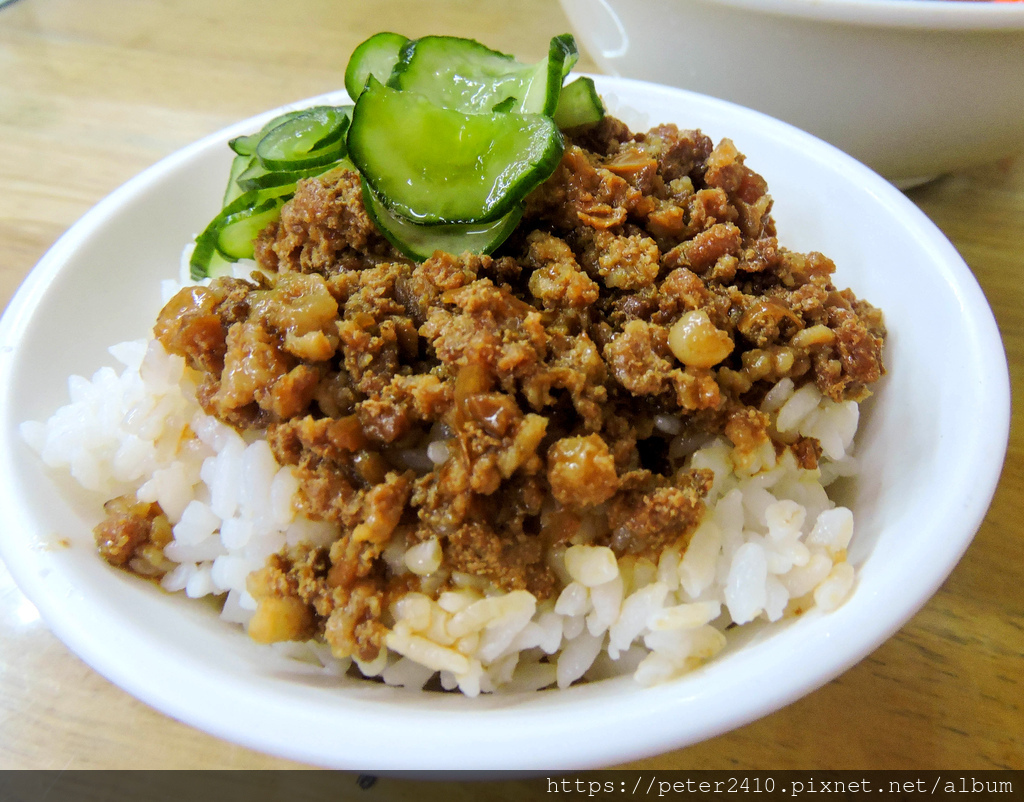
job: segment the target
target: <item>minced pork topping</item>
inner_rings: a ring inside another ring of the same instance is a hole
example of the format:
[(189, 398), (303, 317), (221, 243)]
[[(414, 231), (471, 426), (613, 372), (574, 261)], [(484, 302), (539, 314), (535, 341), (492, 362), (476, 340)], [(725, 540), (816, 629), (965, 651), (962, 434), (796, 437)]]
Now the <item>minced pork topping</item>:
[[(758, 407), (767, 391), (783, 378), (815, 386), (833, 401), (862, 400), (882, 373), (884, 328), (880, 311), (832, 284), (833, 262), (819, 253), (797, 254), (778, 245), (766, 184), (730, 142), (665, 125), (637, 135), (611, 117), (590, 128), (569, 132), (564, 157), (552, 177), (530, 196), (520, 229), (492, 256), (437, 254), (420, 264), (401, 257), (375, 229), (362, 206), (359, 176), (345, 169), (300, 182), (297, 193), (257, 241), (258, 272), (248, 281), (226, 278), (181, 290), (161, 311), (154, 333), (170, 353), (185, 357), (196, 378), (198, 400), (205, 411), (240, 430), (264, 431), (278, 463), (293, 467), (300, 482), (297, 511), (338, 525), (333, 545), (288, 547), (249, 578), (248, 589), (259, 604), (249, 632), (262, 642), (325, 637), (335, 655), (371, 661), (383, 647), (391, 601), (426, 587), (423, 575), (398, 569), (389, 555), (430, 543), (438, 563), (428, 586), (432, 596), (459, 581), (549, 598), (560, 591), (555, 556), (578, 543), (609, 546), (615, 554), (654, 558), (668, 545), (683, 548), (702, 518), (712, 472), (688, 468), (683, 441), (696, 446), (721, 433), (733, 444), (733, 462), (742, 465), (767, 444), (792, 451), (801, 467), (814, 468), (822, 450), (812, 437), (779, 437)], [(120, 501), (97, 531), (105, 555), (118, 565), (168, 542), (158, 511)]]

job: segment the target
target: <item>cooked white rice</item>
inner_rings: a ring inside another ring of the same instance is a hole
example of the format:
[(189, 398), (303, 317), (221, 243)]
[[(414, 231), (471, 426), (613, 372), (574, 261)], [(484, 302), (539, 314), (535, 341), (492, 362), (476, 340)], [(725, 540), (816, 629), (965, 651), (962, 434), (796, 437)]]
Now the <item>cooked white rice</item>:
[[(473, 696), (481, 692), (528, 691), (631, 672), (644, 685), (669, 680), (710, 659), (725, 646), (729, 626), (779, 619), (814, 606), (827, 612), (841, 604), (852, 590), (855, 572), (845, 560), (854, 525), (851, 510), (835, 506), (824, 489), (835, 479), (857, 471), (851, 448), (858, 421), (858, 405), (828, 401), (809, 383), (798, 390), (785, 378), (766, 396), (762, 409), (773, 417), (774, 435), (783, 442), (800, 435), (818, 438), (824, 454), (818, 470), (802, 470), (788, 449), (779, 460), (770, 444), (741, 465), (734, 465), (730, 443), (720, 438), (699, 447), (679, 436), (680, 421), (663, 415), (654, 424), (674, 438), (671, 452), (715, 473), (706, 515), (683, 554), (667, 548), (657, 561), (615, 557), (610, 548), (575, 544), (556, 557), (555, 569), (565, 584), (558, 598), (540, 603), (527, 591), (501, 593), (469, 576), (450, 576), (455, 588), (435, 598), (412, 592), (393, 604), (386, 651), (372, 664), (358, 664), (362, 673), (393, 685), (422, 688), (438, 673), (441, 686)], [(246, 577), (285, 546), (303, 541), (328, 544), (334, 536), (333, 527), (295, 515), (292, 502), (299, 485), (291, 470), (277, 465), (266, 441), (239, 433), (201, 412), (182, 358), (168, 355), (157, 341), (137, 341), (109, 349), (124, 369), (101, 368), (90, 380), (75, 376), (69, 380), (70, 402), (44, 423), (25, 422), (21, 433), (49, 467), (66, 470), (101, 500), (134, 491), (139, 500), (158, 502), (173, 525), (174, 541), (164, 550), (172, 568), (161, 578), (164, 589), (194, 597), (223, 596), (223, 619), (245, 626), (257, 605), (246, 589)], [(442, 580), (440, 545), (433, 539), (402, 552), (393, 548), (385, 555), (392, 570)], [(337, 675), (349, 669), (349, 660), (336, 660), (325, 643), (315, 642), (268, 647)], [(447, 445), (439, 439), (418, 456), (428, 467), (448, 459)]]

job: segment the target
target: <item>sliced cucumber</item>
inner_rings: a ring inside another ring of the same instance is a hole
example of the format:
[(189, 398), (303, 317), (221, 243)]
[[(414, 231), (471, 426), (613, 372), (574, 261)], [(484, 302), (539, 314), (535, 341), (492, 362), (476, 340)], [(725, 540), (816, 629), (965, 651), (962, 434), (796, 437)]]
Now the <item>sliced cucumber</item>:
[(189, 259), (189, 268), (191, 280), (198, 281), (214, 275), (214, 260), (216, 259), (218, 266), (225, 261), (217, 254), (215, 237), (207, 233), (211, 230), (208, 228), (196, 238), (194, 247)]
[(310, 109), (285, 121), (264, 135), (257, 145), (255, 153), (262, 165), (269, 170), (298, 170), (320, 166), (336, 161), (345, 155), (345, 136), (349, 123), (352, 107), (319, 106)]
[[(191, 278), (196, 281), (211, 276), (216, 265), (220, 260), (235, 261), (240, 258), (252, 258), (252, 243), (251, 239), (247, 248), (233, 245), (234, 239), (243, 229), (237, 228), (225, 242), (225, 250), (220, 249), (221, 231), (228, 224), (238, 224), (248, 217), (252, 217), (255, 209), (260, 208), (261, 214), (269, 209), (269, 204), (277, 204), (276, 214), (280, 213), (280, 207), (286, 199), (282, 196), (263, 196), (258, 192), (248, 192), (239, 196), (223, 207), (196, 239), (196, 243), (189, 261)], [(263, 227), (275, 218), (271, 216), (263, 223)], [(242, 253), (242, 256), (234, 256), (227, 251)], [(252, 234), (253, 239), (262, 227)]]
[(490, 222), (506, 215), (529, 192), (549, 177), (561, 158), (564, 146), (560, 131), (548, 116), (501, 113), (469, 114), (439, 107), (418, 93), (387, 88), (371, 77), (355, 108), (348, 136), (349, 157), (389, 210), (420, 224)]
[(295, 185), (300, 179), (315, 176), (332, 169), (337, 162), (331, 164), (298, 170), (290, 170), (268, 171), (264, 169), (257, 163), (251, 166), (235, 180), (238, 185), (243, 192), (278, 189), (286, 192), (289, 188), (294, 189)]
[(599, 121), (605, 112), (591, 79), (580, 78), (563, 89), (564, 80), (579, 56), (571, 34), (551, 38), (547, 59), (528, 65), (470, 39), (434, 36), (413, 41), (389, 31), (370, 38), (357, 47), (347, 65), (344, 83), (356, 107), (323, 106), (286, 112), (267, 122), (259, 132), (229, 142), (235, 153), (221, 210), (198, 238), (190, 263), (192, 277), (199, 279), (225, 269), (228, 262), (253, 256), (253, 239), (277, 216), (301, 179), (321, 175), (344, 163), (360, 172), (368, 212), (390, 241), (412, 258), (426, 259), (436, 250), (489, 253), (507, 238), (521, 218), (524, 197), (552, 174), (565, 148), (560, 129)]
[(237, 184), (239, 177), (249, 170), (254, 162), (256, 161), (255, 156), (239, 154), (235, 156), (230, 169), (228, 182), (222, 202), (222, 207), (226, 206), (236, 198), (243, 194), (245, 190)]
[(217, 252), (229, 260), (250, 259), (254, 256), (254, 241), (257, 235), (270, 223), (277, 219), (284, 201), (281, 197), (264, 200), (242, 210), (226, 216), (222, 221), (217, 231), (216, 244)]
[(562, 87), (566, 78), (579, 59), (579, 52), (573, 36), (569, 34), (562, 34), (551, 39), (549, 43), (548, 70), (543, 109), (541, 113), (552, 116), (556, 110)]
[(387, 82), (404, 46), (410, 42), (408, 38), (399, 34), (388, 32), (381, 32), (371, 37), (356, 47), (351, 56), (346, 69), (344, 80), (346, 91), (354, 102), (362, 92), (368, 78), (372, 75), (383, 84)]
[(547, 59), (531, 65), (522, 64), (509, 55), (491, 49), (474, 40), (447, 36), (427, 36), (409, 43), (404, 47), (387, 83), (393, 88), (420, 92), (437, 105), (467, 113), (488, 113), (511, 97), (516, 99), (509, 111), (517, 113), (531, 113), (551, 115), (556, 107), (563, 80), (578, 58), (578, 52), (572, 35), (564, 34), (551, 40)]
[[(197, 281), (207, 278), (213, 278), (231, 275), (236, 261), (227, 259), (216, 250), (216, 241), (212, 238), (203, 241), (197, 240), (196, 244), (190, 259), (190, 277)], [(202, 271), (198, 271), (195, 266), (201, 262), (204, 266)]]
[(254, 256), (253, 240), (265, 226), (277, 218), (284, 203), (294, 194), (299, 179), (322, 174), (345, 162), (346, 136), (352, 107), (319, 106), (310, 109), (291, 111), (272, 119), (256, 134), (236, 138), (228, 143), (236, 155), (231, 166), (221, 210), (198, 237), (190, 259), (190, 275), (195, 281), (226, 271), (225, 263)]
[(368, 184), (363, 183), (363, 201), (368, 214), (377, 227), (396, 248), (407, 256), (417, 261), (428, 260), (437, 250), (456, 254), (469, 253), (485, 254), (493, 252), (515, 229), (523, 214), (523, 205), (517, 205), (504, 216), (490, 223), (474, 224), (451, 224), (419, 225), (392, 213), (375, 194)]
[(284, 122), (303, 113), (305, 110), (293, 110), (278, 116), (267, 122), (258, 133), (237, 137), (229, 141), (229, 146), (237, 155), (250, 156), (254, 155), (258, 144), (266, 134)]
[(605, 114), (605, 108), (592, 79), (584, 76), (579, 78), (562, 88), (557, 107), (554, 114), (554, 119), (559, 128), (566, 129), (588, 124), (592, 124), (601, 120)]

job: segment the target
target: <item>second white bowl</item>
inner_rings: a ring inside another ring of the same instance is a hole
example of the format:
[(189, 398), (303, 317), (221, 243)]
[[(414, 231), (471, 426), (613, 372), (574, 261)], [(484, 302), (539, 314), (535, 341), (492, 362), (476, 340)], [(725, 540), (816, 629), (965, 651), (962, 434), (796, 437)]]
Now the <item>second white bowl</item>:
[(949, 172), (1024, 150), (1024, 3), (962, 2), (951, 0), (626, 0), (560, 0), (582, 44), (606, 73), (678, 86), (728, 100), (771, 114), (829, 141), (903, 187)]

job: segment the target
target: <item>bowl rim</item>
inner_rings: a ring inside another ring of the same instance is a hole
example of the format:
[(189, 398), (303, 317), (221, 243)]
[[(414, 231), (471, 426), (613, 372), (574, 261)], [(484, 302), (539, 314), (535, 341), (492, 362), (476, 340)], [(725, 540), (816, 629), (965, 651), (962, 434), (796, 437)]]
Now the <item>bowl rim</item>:
[(801, 18), (823, 22), (846, 23), (869, 26), (938, 30), (954, 30), (980, 32), (1005, 30), (1010, 31), (1024, 31), (1024, 2), (998, 2), (994, 0), (865, 0), (698, 0), (705, 3), (734, 7), (752, 13)]
[[(622, 735), (632, 738), (632, 743), (564, 744), (557, 760), (560, 768), (588, 768), (639, 758), (709, 738), (763, 716), (805, 695), (856, 663), (901, 627), (931, 596), (968, 547), (989, 506), (1002, 466), (1002, 459), (986, 461), (976, 485), (981, 491), (958, 508), (956, 531), (960, 536), (940, 546), (942, 570), (900, 601), (887, 627), (850, 635), (854, 647), (818, 656), (817, 670), (793, 672), (779, 655), (764, 669), (783, 679), (778, 687), (767, 689), (754, 705), (730, 708), (696, 737), (680, 736), (682, 730), (647, 727), (626, 700), (612, 698), (604, 710), (589, 710), (586, 686), (561, 692), (555, 707), (567, 705), (594, 726), (606, 716), (621, 716)], [(331, 750), (334, 743), (315, 745), (288, 738), (289, 729), (267, 734), (257, 718), (246, 713), (232, 722), (217, 714), (246, 699), (237, 688), (213, 686), (198, 657), (189, 654), (180, 659), (179, 670), (206, 698), (187, 700), (170, 688), (155, 687), (148, 677), (161, 658), (145, 648), (161, 643), (155, 632), (131, 632), (143, 641), (127, 657), (97, 652), (94, 635), (72, 629), (59, 615), (61, 601), (46, 597), (49, 590), (27, 555), (27, 547), (0, 536), (0, 556), (58, 637), (95, 669), (133, 695), (166, 714), (232, 742), (291, 759), (341, 768), (409, 769), (399, 754), (377, 766), (353, 766)], [(992, 415), (986, 443), (1004, 455), (1009, 431), (1009, 377), (996, 323), (975, 279), (950, 242), (924, 214), (888, 182), (836, 148), (785, 123), (739, 105), (680, 89), (627, 79), (594, 76), (601, 91), (617, 95), (627, 107), (629, 93), (638, 89), (672, 96), (764, 124), (773, 138), (797, 141), (818, 159), (826, 158), (891, 209), (910, 214), (914, 229), (937, 259), (972, 313), (974, 337), (980, 342), (1001, 344), (997, 352), (985, 351)], [(280, 110), (269, 111), (229, 126), (175, 152), (107, 196), (61, 237), (22, 284), (0, 321), (0, 336), (5, 342), (31, 318), (49, 283), (102, 222), (148, 187), (163, 180), (209, 148), (251, 128)], [(527, 746), (520, 756), (498, 755), (501, 760), (518, 760), (518, 769), (552, 769), (551, 741), (574, 732), (577, 724), (553, 723), (547, 731), (537, 732), (517, 714), (515, 704), (508, 709), (490, 709), (491, 720), (505, 726), (504, 741), (517, 738)], [(451, 709), (439, 713), (423, 708), (405, 708), (402, 717), (419, 725), (456, 728), (489, 713), (483, 705), (479, 710)], [(346, 703), (355, 721), (367, 724), (368, 738), (393, 736), (375, 714), (379, 704), (353, 697)], [(438, 738), (418, 755), (417, 768), (445, 767), (439, 746), (446, 738)], [(684, 702), (669, 686), (646, 691), (670, 713)], [(284, 714), (297, 689), (288, 688), (266, 700), (268, 710)], [(14, 506), (13, 516), (22, 515), (9, 483), (0, 483), (0, 508)], [(9, 379), (14, 367), (13, 348), (0, 350), (0, 379)], [(321, 102), (338, 102), (343, 93), (335, 92), (288, 104), (287, 109)], [(0, 393), (0, 424), (11, 418), (11, 392)], [(465, 768), (494, 769), (480, 754), (476, 753)], [(305, 709), (292, 716), (296, 724), (317, 722)], [(250, 685), (271, 690), (267, 677), (250, 677)], [(699, 697), (692, 700), (706, 713), (711, 700)], [(6, 424), (0, 430), (0, 445), (10, 445)], [(2, 470), (10, 457), (0, 459)], [(225, 667), (216, 674), (231, 675)]]

